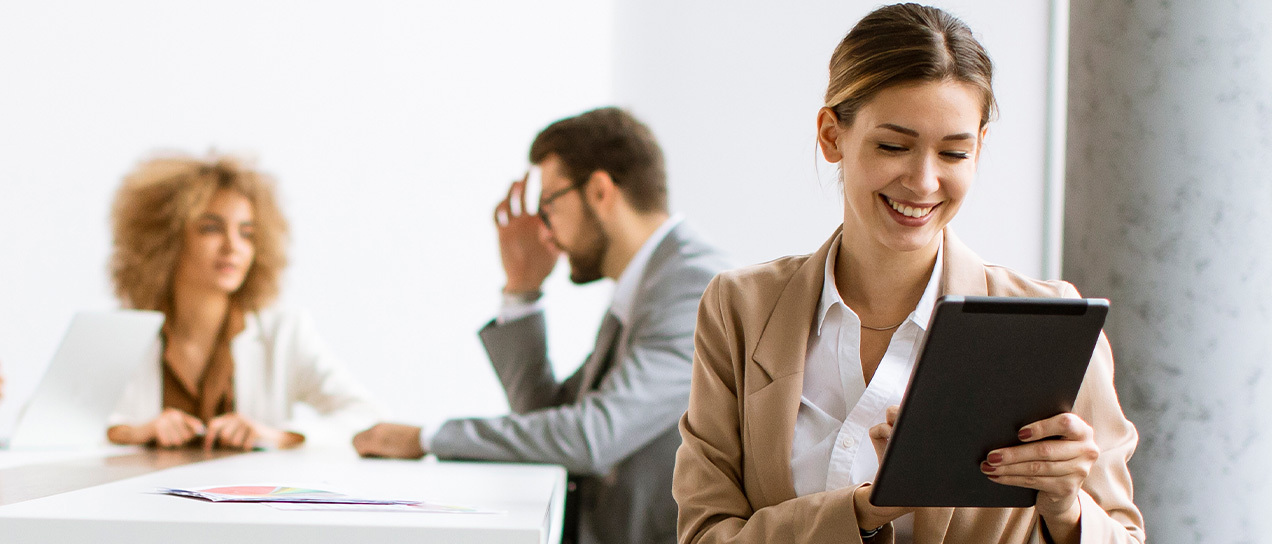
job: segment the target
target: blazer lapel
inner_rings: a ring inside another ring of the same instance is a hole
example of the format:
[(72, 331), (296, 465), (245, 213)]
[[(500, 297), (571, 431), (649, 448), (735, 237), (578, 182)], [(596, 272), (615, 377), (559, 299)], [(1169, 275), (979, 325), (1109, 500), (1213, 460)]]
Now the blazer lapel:
[[(789, 466), (795, 424), (801, 397), (808, 335), (813, 323), (824, 277), (824, 265), (832, 245), (839, 242), (841, 226), (820, 249), (808, 257), (795, 272), (779, 297), (761, 332), (745, 374), (745, 391), (746, 451), (754, 452), (757, 466)], [(983, 296), (988, 293), (983, 261), (957, 238), (948, 226), (944, 232), (944, 270), (940, 293)], [(768, 505), (796, 498), (790, 470), (768, 470), (758, 473), (761, 492)], [(922, 531), (935, 537), (946, 533), (953, 514), (953, 508), (929, 509), (923, 514)]]
[(268, 414), (277, 421), (276, 415), (263, 400), (273, 398), (275, 380), (273, 374), (273, 366), (267, 364), (273, 354), (268, 352), (272, 349), (258, 313), (252, 312), (244, 315), (244, 329), (230, 342), (231, 352), (234, 360), (233, 369), (234, 377), (233, 384), (236, 411), (245, 414)]
[(583, 376), (577, 397), (581, 397), (596, 388), (598, 380), (603, 377), (607, 368), (609, 367), (621, 328), (621, 323), (613, 313), (607, 312), (601, 324), (594, 350), (585, 362), (582, 370)]
[[(593, 352), (585, 361), (581, 367), (582, 377), (579, 388), (575, 393), (576, 399), (595, 389), (610, 370), (617, 359), (618, 350), (627, 348), (617, 346), (624, 325), (612, 311), (607, 311), (599, 330)], [(650, 257), (638, 282), (633, 310), (645, 299), (644, 292), (652, 287), (646, 283), (666, 266), (681, 265), (680, 249), (685, 243), (688, 227), (682, 222), (672, 228), (656, 247)]]
[[(754, 452), (757, 466), (790, 466), (794, 428), (802, 393), (804, 366), (809, 332), (812, 326), (824, 278), (824, 265), (831, 245), (838, 242), (840, 232), (837, 228), (833, 236), (816, 252), (807, 258), (795, 272), (779, 297), (761, 332), (745, 374), (745, 391), (746, 451)], [(766, 470), (758, 473), (761, 492), (769, 505), (795, 498), (791, 470)]]

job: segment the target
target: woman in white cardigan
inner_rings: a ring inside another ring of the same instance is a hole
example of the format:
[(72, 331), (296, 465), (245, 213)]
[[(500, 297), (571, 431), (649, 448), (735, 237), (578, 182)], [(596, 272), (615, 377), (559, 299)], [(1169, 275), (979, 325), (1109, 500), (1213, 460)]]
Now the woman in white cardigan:
[[(159, 349), (129, 384), (106, 433), (113, 443), (178, 447), (192, 445), (238, 449), (295, 447), (306, 441), (306, 435), (329, 433), (337, 441), (384, 417), (384, 411), (354, 381), (324, 345), (307, 315), (270, 308), (285, 263), (286, 222), (276, 203), (271, 179), (231, 158), (174, 156), (146, 160), (124, 180), (113, 209), (114, 252), (111, 267), (116, 293), (128, 307), (161, 311), (166, 315)], [(303, 401), (325, 416), (318, 427), (302, 428), (293, 422), (293, 405)]]

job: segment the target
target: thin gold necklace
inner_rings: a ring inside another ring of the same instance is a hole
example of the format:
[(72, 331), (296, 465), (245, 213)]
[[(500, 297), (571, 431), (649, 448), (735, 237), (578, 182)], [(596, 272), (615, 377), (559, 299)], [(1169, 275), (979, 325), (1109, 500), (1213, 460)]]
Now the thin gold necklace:
[(894, 325), (886, 327), (873, 327), (861, 324), (861, 328), (874, 331), (886, 331), (894, 329), (902, 325), (908, 320), (908, 316), (900, 322)]

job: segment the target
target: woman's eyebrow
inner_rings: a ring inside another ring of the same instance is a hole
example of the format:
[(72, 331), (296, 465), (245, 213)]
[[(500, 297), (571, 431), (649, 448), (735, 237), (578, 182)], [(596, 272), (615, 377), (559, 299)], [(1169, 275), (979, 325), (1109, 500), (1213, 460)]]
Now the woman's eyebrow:
[[(918, 137), (920, 133), (916, 130), (890, 123), (885, 123), (877, 126), (876, 128), (880, 128), (900, 133), (912, 137)], [(942, 141), (961, 140), (968, 140), (976, 137), (972, 134), (967, 132), (949, 135), (942, 138)]]
[(897, 132), (912, 137), (918, 137), (919, 135), (918, 131), (890, 123), (885, 123), (877, 126), (876, 128), (881, 128)]
[(205, 212), (196, 219), (201, 220), (206, 220), (215, 221), (219, 223), (223, 223), (225, 222), (224, 218), (217, 214), (209, 212)]

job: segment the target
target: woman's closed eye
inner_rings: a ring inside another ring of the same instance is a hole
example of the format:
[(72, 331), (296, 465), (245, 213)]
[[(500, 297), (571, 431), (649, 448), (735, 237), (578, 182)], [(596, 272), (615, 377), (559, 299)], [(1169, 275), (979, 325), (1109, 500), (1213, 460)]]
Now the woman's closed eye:
[[(878, 143), (876, 148), (885, 153), (892, 154), (898, 154), (910, 151), (910, 148), (902, 145), (887, 143)], [(966, 151), (952, 151), (944, 151), (940, 152), (941, 156), (947, 159), (958, 161), (969, 159), (971, 158), (971, 153)]]

